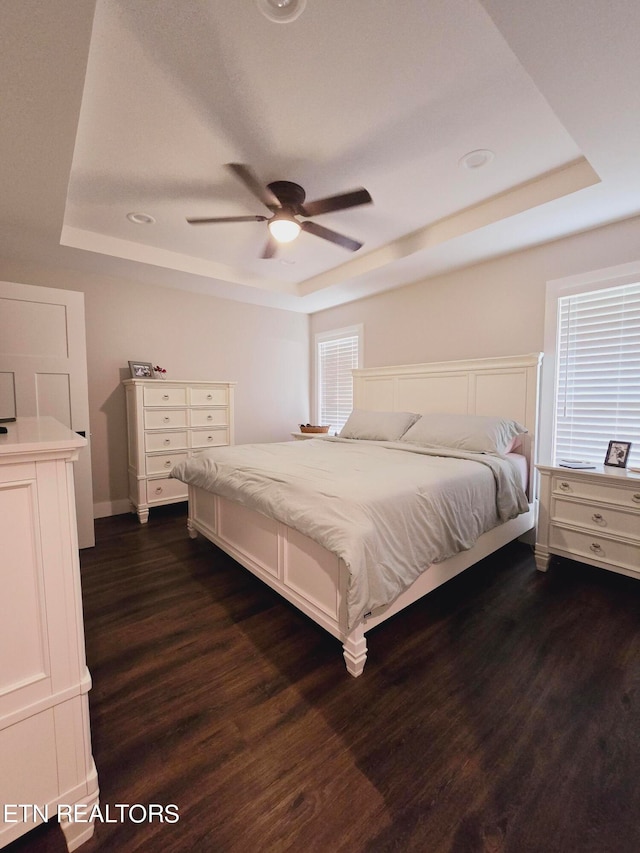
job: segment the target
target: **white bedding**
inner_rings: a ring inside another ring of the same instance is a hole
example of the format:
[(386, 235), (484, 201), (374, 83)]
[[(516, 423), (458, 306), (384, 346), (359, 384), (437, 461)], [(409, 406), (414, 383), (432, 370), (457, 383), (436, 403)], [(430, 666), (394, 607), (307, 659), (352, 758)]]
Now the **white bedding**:
[(349, 629), (355, 626), (365, 615), (391, 602), (430, 565), (472, 547), (480, 534), (529, 509), (516, 468), (504, 457), (437, 448), (410, 447), (399, 442), (377, 442), (326, 438), (296, 442), (229, 446), (206, 450), (174, 467), (171, 476), (240, 503), (296, 529), (341, 558), (347, 566), (350, 579), (347, 598)]

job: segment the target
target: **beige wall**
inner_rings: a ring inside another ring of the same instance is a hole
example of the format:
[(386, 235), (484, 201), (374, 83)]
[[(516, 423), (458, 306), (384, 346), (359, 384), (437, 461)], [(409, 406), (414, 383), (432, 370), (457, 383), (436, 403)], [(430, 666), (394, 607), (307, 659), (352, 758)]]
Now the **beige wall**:
[(431, 361), (518, 354), (543, 350), (546, 281), (640, 260), (640, 216), (607, 227), (517, 253), (318, 313), (311, 317), (311, 343), (314, 334), (358, 323), (364, 323), (364, 367)]
[(119, 279), (48, 269), (0, 259), (0, 279), (23, 283), (83, 291), (85, 295), (94, 503), (97, 516), (128, 511), (125, 402), (121, 380), (129, 376), (128, 360), (144, 360), (166, 367), (168, 378), (236, 381), (236, 443), (290, 440), (290, 431), (309, 418), (308, 377), (308, 316), (301, 314), (251, 305)]

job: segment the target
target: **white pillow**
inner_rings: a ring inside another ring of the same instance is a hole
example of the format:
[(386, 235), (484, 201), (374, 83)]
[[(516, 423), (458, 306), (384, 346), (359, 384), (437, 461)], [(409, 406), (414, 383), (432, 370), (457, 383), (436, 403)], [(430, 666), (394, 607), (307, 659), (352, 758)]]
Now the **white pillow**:
[(395, 441), (399, 440), (403, 435), (421, 416), (415, 413), (403, 412), (370, 411), (366, 410), (354, 409), (339, 434), (343, 438), (368, 440)]
[(466, 451), (505, 454), (510, 447), (515, 437), (527, 433), (527, 429), (516, 421), (498, 417), (457, 414), (425, 414), (403, 435), (401, 440), (421, 445), (447, 447)]

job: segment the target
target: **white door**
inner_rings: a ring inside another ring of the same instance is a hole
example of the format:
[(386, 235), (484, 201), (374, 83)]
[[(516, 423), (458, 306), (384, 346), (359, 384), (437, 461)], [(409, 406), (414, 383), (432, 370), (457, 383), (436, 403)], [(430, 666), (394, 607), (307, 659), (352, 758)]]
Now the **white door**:
[[(84, 318), (84, 293), (0, 281), (0, 418), (20, 416), (52, 416), (73, 430), (82, 434), (90, 441), (85, 325)], [(94, 529), (90, 447), (89, 443), (81, 452), (74, 468), (79, 548), (91, 547), (95, 544)]]

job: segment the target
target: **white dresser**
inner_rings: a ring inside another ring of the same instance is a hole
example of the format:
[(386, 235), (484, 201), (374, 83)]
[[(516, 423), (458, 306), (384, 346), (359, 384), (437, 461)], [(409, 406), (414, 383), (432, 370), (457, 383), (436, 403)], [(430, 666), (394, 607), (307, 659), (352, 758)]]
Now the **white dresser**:
[(623, 469), (600, 466), (593, 470), (577, 470), (560, 467), (539, 465), (540, 481), (539, 510), (535, 556), (537, 568), (543, 572), (547, 569), (551, 555), (563, 556), (640, 579), (640, 475)]
[[(91, 680), (86, 666), (72, 464), (86, 441), (54, 419), (48, 418), (21, 418), (7, 425), (8, 433), (0, 436), (0, 848), (6, 845), (47, 817), (56, 820), (59, 804), (62, 815), (72, 813), (70, 806), (87, 807), (87, 815), (98, 800), (98, 782), (91, 750), (88, 699)], [(93, 835), (93, 823), (60, 820), (70, 851)], [(12, 808), (21, 804), (30, 804), (27, 810)]]
[(208, 447), (234, 444), (233, 400), (235, 383), (208, 381), (173, 381), (129, 379), (124, 381), (127, 407), (129, 495), (131, 503), (141, 523), (147, 522), (151, 507), (187, 500), (187, 485), (168, 476), (173, 466), (198, 450)]

